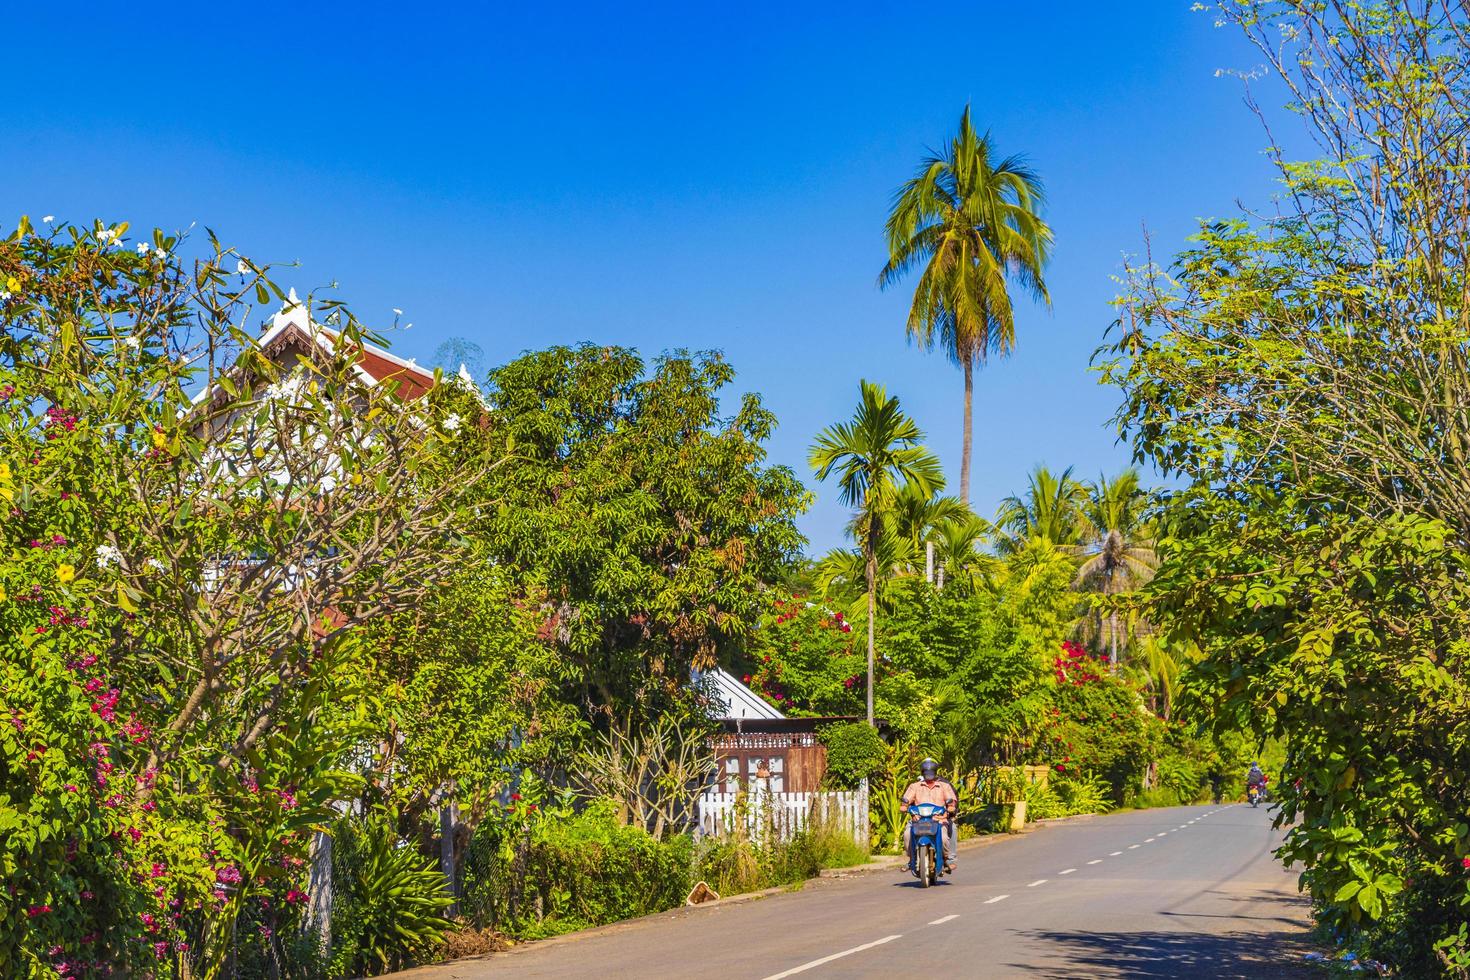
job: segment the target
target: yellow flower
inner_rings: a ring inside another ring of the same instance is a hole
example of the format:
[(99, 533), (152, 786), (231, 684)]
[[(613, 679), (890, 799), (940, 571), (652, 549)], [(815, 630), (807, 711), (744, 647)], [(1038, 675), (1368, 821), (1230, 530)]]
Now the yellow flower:
[(11, 275), (6, 282), (6, 290), (9, 292), (17, 292), (21, 289), (21, 284), (18, 279)]
[(59, 581), (63, 583), (70, 583), (75, 577), (75, 570), (73, 566), (69, 564), (63, 564), (58, 566), (56, 574)]

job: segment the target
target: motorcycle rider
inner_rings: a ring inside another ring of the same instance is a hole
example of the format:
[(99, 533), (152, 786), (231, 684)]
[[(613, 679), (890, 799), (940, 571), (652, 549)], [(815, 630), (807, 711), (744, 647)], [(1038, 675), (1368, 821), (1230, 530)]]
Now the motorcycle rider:
[[(953, 819), (957, 810), (957, 795), (952, 785), (947, 781), (938, 779), (938, 763), (931, 758), (925, 758), (920, 765), (921, 779), (910, 784), (903, 793), (901, 801), (906, 810), (913, 805), (923, 803), (940, 805), (945, 808), (944, 813), (935, 818), (944, 826), (941, 834), (945, 862), (949, 871), (953, 871), (955, 867), (955, 849)], [(910, 871), (915, 869), (915, 854), (912, 846), (911, 822), (904, 828), (904, 847), (910, 859)]]
[(1246, 783), (1248, 791), (1253, 788), (1259, 796), (1264, 797), (1267, 778), (1261, 769), (1258, 761), (1253, 761), (1246, 777)]

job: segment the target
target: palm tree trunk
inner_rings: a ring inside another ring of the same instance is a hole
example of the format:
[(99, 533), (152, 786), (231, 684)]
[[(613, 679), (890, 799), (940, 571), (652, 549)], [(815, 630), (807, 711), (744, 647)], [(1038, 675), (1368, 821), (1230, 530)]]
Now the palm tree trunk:
[(866, 565), (866, 572), (868, 616), (867, 631), (868, 635), (867, 664), (867, 684), (866, 705), (867, 721), (870, 727), (875, 727), (874, 712), (875, 666), (875, 625), (876, 609), (875, 598), (876, 576), (876, 550), (870, 540)]
[(964, 402), (960, 483), (960, 500), (969, 507), (971, 501), (970, 494), (970, 484), (973, 429), (973, 357), (965, 356), (963, 361), (964, 383)]
[(1115, 609), (1110, 615), (1109, 620), (1110, 652), (1110, 666), (1116, 668), (1118, 661), (1117, 630), (1117, 613)]

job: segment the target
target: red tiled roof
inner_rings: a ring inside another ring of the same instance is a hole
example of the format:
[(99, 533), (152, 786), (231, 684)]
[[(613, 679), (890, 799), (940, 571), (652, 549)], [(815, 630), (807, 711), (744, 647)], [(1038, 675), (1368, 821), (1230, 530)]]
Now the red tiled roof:
[(364, 371), (380, 383), (392, 382), (396, 384), (399, 397), (409, 401), (420, 397), (433, 386), (433, 374), (424, 369), (399, 363), (385, 355), (373, 346), (365, 344), (361, 348), (358, 362)]

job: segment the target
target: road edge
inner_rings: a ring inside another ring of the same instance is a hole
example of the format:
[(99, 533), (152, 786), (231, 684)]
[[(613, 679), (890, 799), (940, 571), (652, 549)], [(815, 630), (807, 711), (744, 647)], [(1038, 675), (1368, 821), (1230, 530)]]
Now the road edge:
[[(695, 905), (685, 905), (662, 911), (541, 939), (521, 941), (505, 950), (462, 957), (419, 966), (387, 975), (402, 980), (455, 980), (458, 966), (472, 967), (524, 951), (568, 944), (662, 919), (676, 918), (767, 898), (776, 895), (800, 891), (808, 882), (823, 879), (839, 879), (889, 871), (902, 871), (907, 865), (903, 855), (882, 855), (865, 864), (842, 868), (821, 869), (816, 877), (787, 885), (734, 895)], [(959, 841), (957, 846), (960, 852), (972, 851), (1018, 839), (1057, 823), (1092, 819), (1095, 813), (1033, 821), (1021, 832), (983, 835)]]

